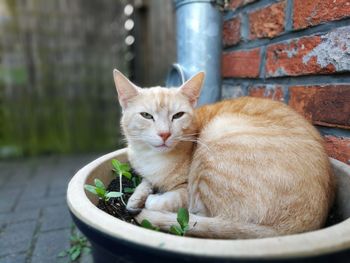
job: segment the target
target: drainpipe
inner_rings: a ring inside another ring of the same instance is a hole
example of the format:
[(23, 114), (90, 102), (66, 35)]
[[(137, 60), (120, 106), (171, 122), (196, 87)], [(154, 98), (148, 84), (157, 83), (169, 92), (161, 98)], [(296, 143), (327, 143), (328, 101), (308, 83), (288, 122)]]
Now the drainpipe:
[(222, 30), (222, 15), (217, 1), (209, 0), (175, 0), (176, 15), (177, 23), (177, 62), (173, 64), (168, 74), (166, 82), (166, 87), (178, 87), (192, 76), (200, 71), (204, 71), (206, 75), (198, 105), (208, 104), (219, 100), (221, 95), (221, 72)]

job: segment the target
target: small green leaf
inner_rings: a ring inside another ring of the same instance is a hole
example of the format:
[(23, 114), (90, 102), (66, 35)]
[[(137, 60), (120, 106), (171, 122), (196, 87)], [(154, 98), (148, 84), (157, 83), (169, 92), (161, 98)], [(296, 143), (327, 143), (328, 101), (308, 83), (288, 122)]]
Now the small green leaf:
[(120, 170), (127, 172), (129, 172), (131, 169), (128, 163), (120, 163)]
[(133, 176), (135, 177), (132, 177), (132, 181), (135, 188), (141, 183), (141, 177), (137, 176)]
[(135, 189), (136, 188), (132, 188), (126, 187), (125, 189), (124, 187), (124, 192), (127, 193), (134, 193)]
[(83, 244), (87, 242), (87, 238), (82, 236), (77, 236), (78, 238), (79, 243)]
[(189, 230), (189, 226), (188, 225), (183, 228), (183, 232), (185, 233)]
[(67, 256), (67, 252), (66, 251), (62, 251), (56, 256), (59, 257), (63, 257)]
[(120, 161), (119, 161), (115, 159), (113, 159), (112, 162), (112, 166), (118, 171), (120, 171), (120, 163), (121, 165)]
[(70, 236), (70, 241), (73, 243), (79, 241), (79, 237), (77, 235), (73, 234)]
[(129, 180), (133, 179), (132, 178), (132, 174), (130, 172), (126, 171), (122, 171), (122, 175), (128, 179)]
[(79, 247), (77, 247), (75, 251), (71, 253), (73, 254), (70, 255), (71, 260), (74, 261), (80, 256), (81, 252), (81, 248)]
[(183, 229), (188, 226), (189, 220), (189, 214), (188, 210), (184, 208), (180, 208), (178, 211), (177, 216), (177, 220), (181, 227)]
[(105, 189), (97, 188), (96, 187), (96, 191), (99, 197), (104, 198), (105, 196), (106, 190)]
[(112, 192), (107, 192), (109, 193), (105, 194), (105, 197), (110, 198), (115, 198), (123, 196), (123, 193), (119, 192), (114, 192), (114, 191)]
[(114, 171), (118, 174), (116, 175), (120, 174), (127, 178), (127, 179), (131, 180), (132, 176), (132, 174), (130, 172), (131, 168), (128, 163), (122, 163), (119, 161), (115, 159), (112, 160), (112, 165), (114, 169)]
[(102, 181), (96, 178), (95, 178), (94, 182), (97, 188), (104, 189), (105, 189), (105, 186)]
[(98, 193), (96, 191), (96, 187), (91, 185), (84, 185), (84, 188), (88, 191), (96, 195), (98, 195)]
[(91, 253), (91, 248), (89, 247), (83, 247), (82, 253), (87, 254)]
[(148, 229), (153, 229), (153, 225), (146, 219), (145, 219), (141, 222), (141, 226)]
[(141, 226), (147, 229), (158, 231), (161, 230), (157, 227), (153, 226), (151, 222), (146, 219), (145, 219), (141, 222)]
[(181, 228), (179, 226), (173, 225), (172, 225), (170, 229), (170, 233), (175, 235), (182, 236), (183, 236), (183, 232)]

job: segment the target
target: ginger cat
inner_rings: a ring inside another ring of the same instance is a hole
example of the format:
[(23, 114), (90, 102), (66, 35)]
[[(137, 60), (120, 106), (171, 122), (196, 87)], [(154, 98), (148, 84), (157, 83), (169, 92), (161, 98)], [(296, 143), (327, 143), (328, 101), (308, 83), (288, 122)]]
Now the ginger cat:
[(322, 138), (312, 125), (290, 108), (282, 103), (270, 100), (247, 97), (224, 101), (194, 109), (199, 96), (205, 73), (198, 73), (179, 88), (168, 89), (159, 87), (144, 89), (137, 87), (118, 71), (114, 69), (114, 78), (120, 103), (123, 110), (121, 125), (128, 143), (128, 155), (131, 165), (143, 178), (142, 182), (128, 201), (127, 208), (130, 212), (139, 213), (135, 218), (139, 222), (146, 219), (163, 230), (168, 230), (172, 224), (176, 224), (176, 211), (181, 207), (188, 207), (190, 214), (190, 228), (187, 235), (200, 237), (230, 239), (259, 238), (298, 233), (317, 229), (323, 226), (334, 198), (334, 180), (329, 161), (324, 149)]

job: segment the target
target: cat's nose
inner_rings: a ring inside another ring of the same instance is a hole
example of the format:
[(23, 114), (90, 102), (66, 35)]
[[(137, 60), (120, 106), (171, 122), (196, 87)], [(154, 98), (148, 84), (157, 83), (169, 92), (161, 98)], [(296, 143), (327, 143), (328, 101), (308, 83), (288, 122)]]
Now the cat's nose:
[(171, 133), (169, 132), (159, 132), (158, 135), (162, 138), (164, 142), (171, 136)]

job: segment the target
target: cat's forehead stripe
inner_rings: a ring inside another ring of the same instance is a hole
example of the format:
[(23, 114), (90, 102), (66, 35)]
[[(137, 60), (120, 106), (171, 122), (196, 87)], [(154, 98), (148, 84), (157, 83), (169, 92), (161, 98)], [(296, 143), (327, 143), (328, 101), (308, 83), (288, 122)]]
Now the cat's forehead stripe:
[(166, 109), (170, 109), (174, 107), (176, 105), (178, 105), (178, 103), (175, 99), (175, 95), (176, 91), (175, 89), (170, 89), (158, 87), (153, 87), (146, 90), (145, 91), (145, 92), (150, 94), (150, 96), (148, 103), (154, 102), (152, 106), (156, 107), (155, 111), (160, 111)]

